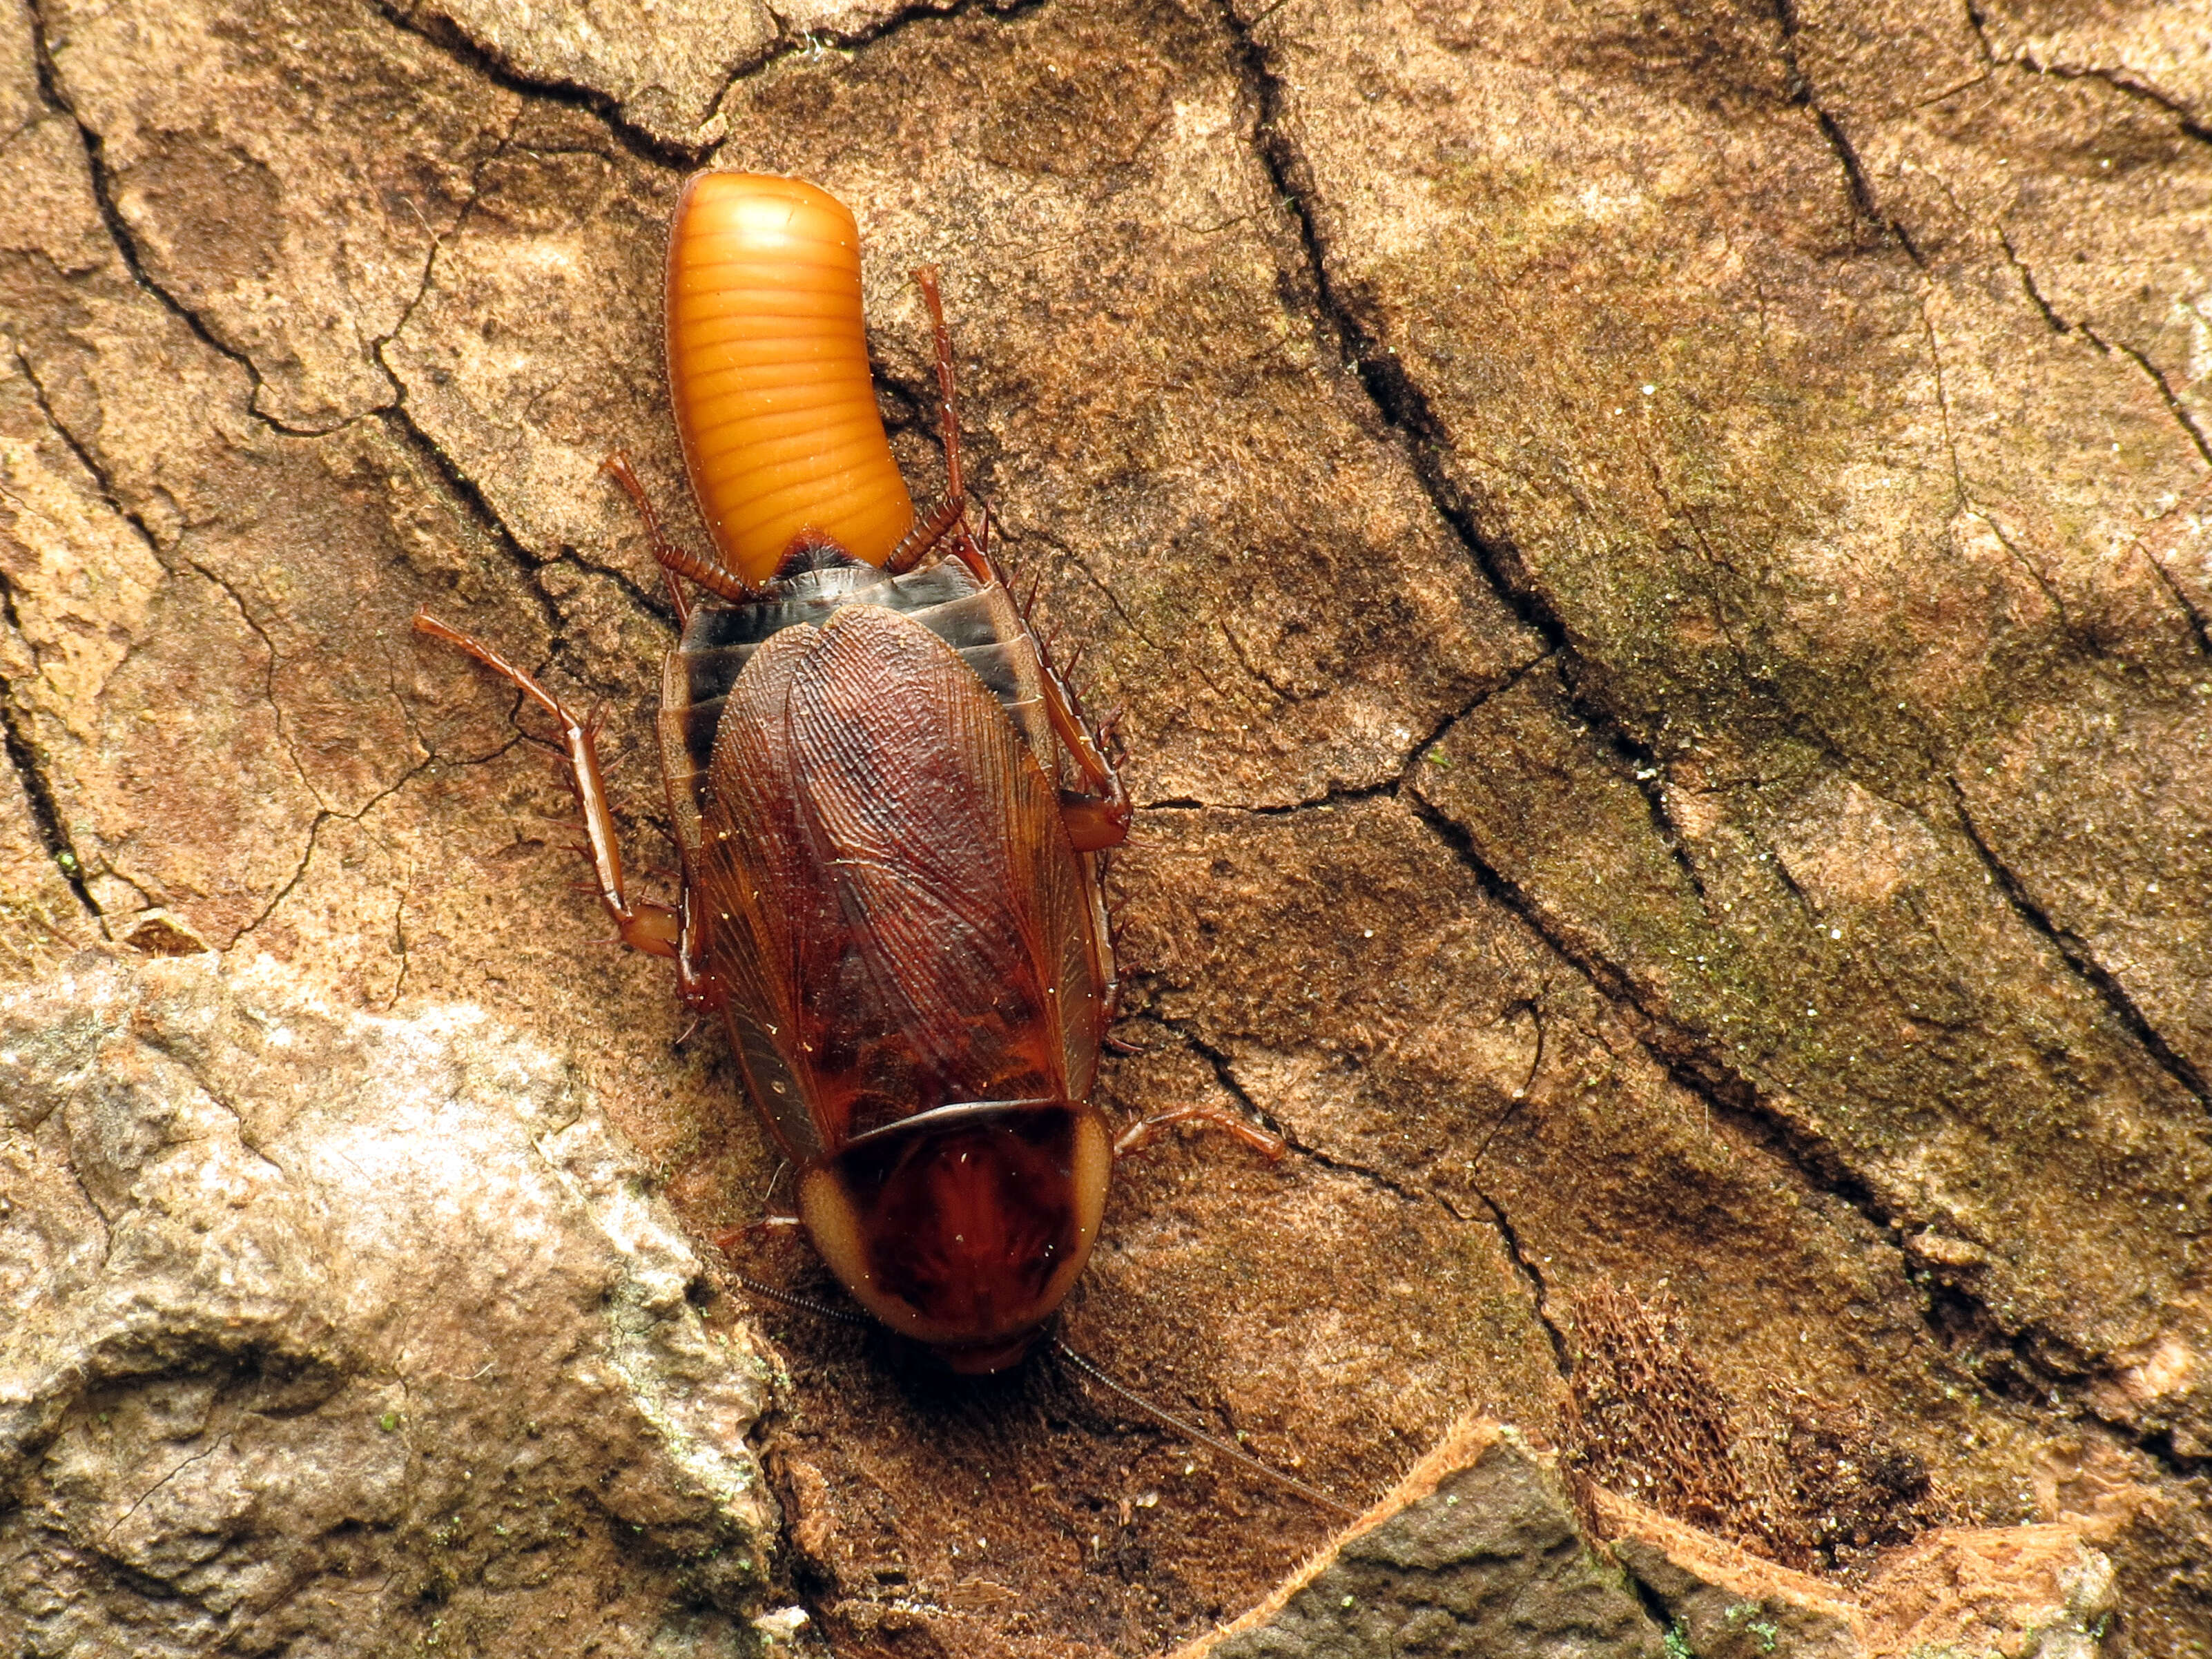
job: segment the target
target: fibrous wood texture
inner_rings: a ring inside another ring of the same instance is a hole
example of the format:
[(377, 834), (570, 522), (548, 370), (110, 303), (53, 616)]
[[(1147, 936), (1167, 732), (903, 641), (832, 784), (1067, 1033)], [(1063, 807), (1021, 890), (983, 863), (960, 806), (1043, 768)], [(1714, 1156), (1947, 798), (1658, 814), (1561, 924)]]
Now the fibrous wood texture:
[[(1107, 1094), (1132, 1110), (1199, 1098), (1261, 1112), (1295, 1150), (1272, 1169), (1205, 1139), (1168, 1145), (1125, 1172), (1066, 1335), (1156, 1396), (1352, 1498), (1376, 1492), (1466, 1410), (1557, 1428), (1581, 1291), (1668, 1292), (1704, 1371), (1747, 1402), (1770, 1386), (1856, 1415), (1874, 1463), (1918, 1471), (1978, 1524), (2083, 1516), (2112, 1553), (2134, 1650), (2179, 1655), (2212, 1638), (2212, 1297), (2204, 1239), (2212, 1161), (2212, 15), (2201, 6), (2030, 1), (1540, 6), (1376, 0), (1049, 0), (1011, 9), (431, 0), (13, 0), (0, 15), (0, 667), (9, 772), (0, 808), (1, 953), (21, 977), (157, 907), (216, 947), (270, 953), (343, 1000), (476, 1000), (574, 1060), (700, 1235), (758, 1214), (774, 1176), (712, 1032), (689, 1036), (661, 964), (619, 957), (575, 878), (566, 789), (486, 675), (407, 630), (423, 602), (604, 707), (635, 863), (665, 862), (650, 718), (668, 617), (635, 523), (596, 468), (621, 447), (695, 545), (658, 360), (662, 224), (684, 173), (701, 163), (809, 176), (857, 214), (883, 404), (920, 496), (935, 487), (926, 322), (907, 270), (945, 270), (978, 489), (1097, 708), (1122, 706), (1139, 827), (1114, 876), (1131, 989)], [(915, 1373), (877, 1341), (775, 1314), (792, 1379), (764, 1449), (785, 1504), (790, 1579), (842, 1652), (1146, 1653), (1236, 1613), (1324, 1534), (1324, 1519), (1122, 1417), (1050, 1366), (981, 1387)], [(504, 1653), (491, 1583), (457, 1588), (446, 1638)], [(740, 1253), (759, 1276), (820, 1286), (804, 1248), (759, 1241)]]

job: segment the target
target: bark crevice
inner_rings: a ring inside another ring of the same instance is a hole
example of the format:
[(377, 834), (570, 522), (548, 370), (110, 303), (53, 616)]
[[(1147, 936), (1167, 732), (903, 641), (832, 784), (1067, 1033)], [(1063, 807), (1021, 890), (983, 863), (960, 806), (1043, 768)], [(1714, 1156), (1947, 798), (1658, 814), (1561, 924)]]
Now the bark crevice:
[(1954, 776), (1948, 780), (1961, 833), (2020, 921), (2058, 953), (2073, 975), (2095, 994), (2114, 1019), (2171, 1080), (2212, 1114), (2212, 1092), (2201, 1072), (2148, 1019), (2117, 976), (2097, 960), (2081, 938), (2056, 922), (2046, 908), (2036, 900), (2021, 878), (2000, 858), (1984, 836)]
[(40, 93), (46, 104), (75, 125), (86, 159), (93, 202), (117, 255), (134, 284), (184, 325), (196, 339), (246, 373), (252, 389), (245, 407), (251, 418), (285, 438), (315, 438), (331, 435), (378, 411), (367, 411), (322, 428), (290, 427), (266, 412), (261, 403), (265, 380), (249, 352), (222, 339), (205, 319), (150, 274), (136, 236), (116, 204), (113, 178), (105, 159), (105, 137), (80, 114), (64, 89), (53, 55), (41, 0), (24, 0), (30, 22)]
[[(85, 914), (97, 923), (104, 914), (90, 893), (81, 860), (75, 848), (23, 705), (8, 678), (0, 676), (0, 738), (34, 825), (51, 860)], [(3, 572), (0, 574), (0, 620), (21, 640), (22, 630), (12, 587)]]
[(1865, 167), (1840, 119), (1823, 104), (1811, 79), (1801, 65), (1795, 44), (1801, 27), (1795, 0), (1774, 0), (1774, 14), (1780, 33), (1780, 51), (1791, 98), (1809, 114), (1841, 168), (1854, 207), (1868, 224), (1897, 244), (1915, 266), (1924, 269), (1928, 262), (1906, 228), (1881, 206)]
[[(1353, 1176), (1410, 1205), (1434, 1205), (1461, 1225), (1470, 1220), (1444, 1194), (1425, 1187), (1409, 1184), (1382, 1170), (1328, 1152), (1303, 1139), (1260, 1105), (1236, 1075), (1233, 1056), (1199, 1035), (1191, 1022), (1153, 1013), (1146, 1017), (1170, 1032), (1192, 1053), (1207, 1064), (1218, 1085), (1254, 1120), (1280, 1138), (1290, 1152), (1320, 1168)], [(1488, 1212), (1492, 1226), (1506, 1256), (1527, 1287), (1533, 1312), (1544, 1330), (1561, 1376), (1571, 1370), (1570, 1346), (1549, 1311), (1547, 1285), (1540, 1270), (1529, 1257), (1503, 1206), (1472, 1179), (1468, 1187)]]

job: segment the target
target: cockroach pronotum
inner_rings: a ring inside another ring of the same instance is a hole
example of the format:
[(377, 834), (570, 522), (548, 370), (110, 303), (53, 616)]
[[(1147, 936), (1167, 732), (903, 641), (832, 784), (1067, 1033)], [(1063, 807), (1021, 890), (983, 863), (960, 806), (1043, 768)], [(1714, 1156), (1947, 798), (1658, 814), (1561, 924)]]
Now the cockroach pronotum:
[[(708, 173), (688, 181), (673, 216), (667, 269), (667, 369), (689, 475), (714, 543), (708, 558), (672, 544), (626, 463), (608, 465), (637, 506), (675, 606), (682, 637), (665, 659), (658, 726), (682, 887), (672, 908), (629, 898), (591, 726), (491, 648), (422, 614), (415, 624), (496, 669), (561, 725), (600, 899), (627, 945), (674, 959), (681, 994), (722, 1017), (747, 1092), (774, 1142), (797, 1170), (799, 1216), (822, 1258), (871, 1316), (966, 1372), (994, 1371), (1023, 1358), (1066, 1295), (1096, 1242), (1113, 1163), (1175, 1121), (1210, 1117), (1273, 1156), (1281, 1142), (1233, 1115), (1183, 1105), (1113, 1133), (1091, 1097), (1116, 983), (1097, 860), (1127, 836), (1132, 805), (1073, 694), (1012, 598), (964, 493), (950, 344), (933, 270), (916, 273), (933, 323), (946, 479), (943, 505), (917, 519), (878, 413), (863, 331), (858, 231), (852, 214), (817, 186), (783, 177)], [(1164, 1418), (1062, 1345), (1085, 1373)], [(1178, 1422), (1175, 1425), (1245, 1463), (1237, 1449)]]

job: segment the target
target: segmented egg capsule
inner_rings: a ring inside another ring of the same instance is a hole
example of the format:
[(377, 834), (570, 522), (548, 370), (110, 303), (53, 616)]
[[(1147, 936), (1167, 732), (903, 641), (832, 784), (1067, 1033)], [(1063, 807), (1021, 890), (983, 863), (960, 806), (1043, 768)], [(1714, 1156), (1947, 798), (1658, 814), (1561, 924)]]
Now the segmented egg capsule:
[(691, 483), (725, 566), (754, 584), (771, 578), (794, 535), (804, 530), (826, 534), (858, 559), (881, 566), (914, 525), (913, 503), (890, 452), (873, 395), (863, 322), (858, 228), (851, 211), (813, 184), (775, 175), (701, 173), (688, 182), (672, 222), (667, 272), (668, 366), (672, 401)]

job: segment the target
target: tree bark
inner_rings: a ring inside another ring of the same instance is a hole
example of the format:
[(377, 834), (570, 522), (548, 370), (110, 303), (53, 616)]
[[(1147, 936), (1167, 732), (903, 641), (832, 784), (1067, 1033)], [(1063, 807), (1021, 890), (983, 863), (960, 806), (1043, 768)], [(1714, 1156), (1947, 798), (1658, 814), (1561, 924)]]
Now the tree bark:
[[(690, 1032), (662, 964), (617, 954), (578, 877), (560, 773), (516, 733), (512, 693), (407, 625), (424, 604), (604, 708), (633, 864), (670, 863), (650, 726), (670, 616), (637, 525), (597, 468), (625, 449), (683, 538), (698, 544), (659, 364), (661, 226), (694, 166), (802, 173), (858, 216), (883, 404), (919, 499), (940, 478), (917, 264), (944, 270), (977, 492), (1097, 709), (1121, 708), (1139, 828), (1112, 872), (1127, 988), (1105, 1095), (1128, 1112), (1199, 1099), (1261, 1115), (1294, 1148), (1276, 1167), (1213, 1139), (1176, 1140), (1126, 1167), (1065, 1336), (1133, 1385), (1357, 1503), (1473, 1408), (1561, 1437), (1578, 1297), (1607, 1285), (1679, 1302), (1683, 1341), (1742, 1410), (1852, 1416), (1830, 1454), (1907, 1472), (1821, 1550), (1831, 1571), (1910, 1533), (1906, 1487), (1982, 1524), (2079, 1515), (2113, 1554), (2131, 1652), (2179, 1656), (2212, 1637), (2212, 12), (2201, 4), (1720, 0), (1570, 7), (1383, 0), (1050, 0), (1014, 6), (519, 0), (11, 0), (0, 16), (0, 682), (1, 972), (26, 980), (102, 936), (266, 954), (355, 1005), (473, 1001), (571, 1060), (702, 1240), (781, 1196), (716, 1031)], [(877, 1338), (768, 1310), (792, 1376), (763, 1448), (786, 1509), (787, 1573), (843, 1653), (1146, 1654), (1237, 1614), (1328, 1534), (1328, 1518), (1151, 1429), (1048, 1364), (981, 1385), (918, 1372)], [(490, 1580), (449, 1590), (445, 1639), (506, 1653)], [(801, 1244), (741, 1246), (744, 1272), (809, 1291), (829, 1283)]]

